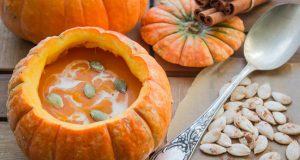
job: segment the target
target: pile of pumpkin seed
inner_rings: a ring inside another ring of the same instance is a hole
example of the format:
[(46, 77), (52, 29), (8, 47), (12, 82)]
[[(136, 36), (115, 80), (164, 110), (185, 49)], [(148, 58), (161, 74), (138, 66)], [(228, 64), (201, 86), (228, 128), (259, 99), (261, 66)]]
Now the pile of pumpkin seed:
[[(255, 155), (264, 152), (268, 146), (268, 139), (282, 145), (287, 145), (285, 157), (289, 160), (295, 160), (300, 158), (300, 146), (297, 141), (289, 136), (300, 135), (300, 125), (289, 122), (284, 112), (287, 111), (287, 106), (292, 103), (291, 97), (280, 92), (272, 91), (270, 84), (266, 83), (261, 85), (252, 81), (247, 76), (233, 92), (230, 98), (218, 112), (215, 117), (214, 121), (209, 125), (207, 133), (203, 137), (201, 141), (200, 150), (205, 153), (211, 155), (220, 155), (226, 152), (234, 156), (242, 157), (250, 155), (252, 150)], [(282, 155), (276, 152), (267, 152), (260, 156), (259, 160), (278, 160), (283, 159)], [(223, 93), (229, 83), (222, 87), (219, 94)], [(238, 141), (238, 143), (231, 143), (234, 139)]]
[[(53, 93), (49, 93), (46, 98), (47, 98), (47, 101), (54, 107), (58, 109), (63, 108), (64, 106), (63, 100), (61, 96), (59, 94)], [(102, 121), (108, 119), (109, 119), (109, 115), (99, 110), (92, 109), (90, 112), (91, 117), (96, 121)], [(96, 95), (96, 91), (95, 87), (91, 84), (90, 83), (86, 83), (83, 89), (83, 92), (86, 97), (90, 99), (94, 98)], [(122, 93), (125, 93), (127, 90), (127, 86), (124, 80), (120, 79), (115, 79), (113, 82), (115, 89)], [(100, 62), (96, 61), (90, 61), (89, 63), (89, 67), (93, 70), (97, 72), (102, 72), (106, 69), (105, 68)]]

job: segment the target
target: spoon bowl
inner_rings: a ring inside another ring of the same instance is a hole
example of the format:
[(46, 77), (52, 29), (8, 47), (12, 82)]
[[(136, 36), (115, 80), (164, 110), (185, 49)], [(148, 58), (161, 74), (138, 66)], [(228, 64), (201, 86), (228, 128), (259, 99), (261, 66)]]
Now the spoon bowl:
[(244, 48), (244, 54), (247, 61), (254, 66), (257, 70), (271, 70), (279, 67), (286, 63), (294, 54), (298, 48), (300, 44), (300, 5), (292, 4), (284, 4), (275, 7), (258, 19), (249, 32), (245, 41)]

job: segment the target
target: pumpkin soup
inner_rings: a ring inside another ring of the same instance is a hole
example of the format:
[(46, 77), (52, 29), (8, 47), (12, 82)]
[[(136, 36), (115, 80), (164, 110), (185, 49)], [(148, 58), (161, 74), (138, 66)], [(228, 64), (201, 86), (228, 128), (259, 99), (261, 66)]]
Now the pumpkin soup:
[(68, 51), (55, 62), (46, 66), (40, 80), (39, 89), (39, 94), (43, 107), (53, 116), (60, 120), (72, 123), (81, 124), (88, 124), (97, 121), (101, 121), (118, 115), (124, 112), (135, 100), (138, 96), (141, 87), (141, 83), (137, 78), (133, 76), (126, 64), (122, 58), (114, 56), (112, 53), (104, 51), (100, 49), (74, 48)]

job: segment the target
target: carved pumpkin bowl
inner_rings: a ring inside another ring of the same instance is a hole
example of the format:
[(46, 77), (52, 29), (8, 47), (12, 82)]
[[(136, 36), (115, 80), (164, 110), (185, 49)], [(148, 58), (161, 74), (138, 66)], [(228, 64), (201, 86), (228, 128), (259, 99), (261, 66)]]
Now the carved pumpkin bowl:
[(42, 41), (29, 52), (28, 56), (21, 60), (16, 66), (9, 84), (9, 97), (7, 102), (9, 123), (19, 145), (28, 158), (34, 160), (83, 160), (138, 159), (144, 159), (163, 142), (171, 119), (171, 103), (172, 99), (168, 80), (164, 71), (150, 55), (140, 45), (120, 34), (112, 31), (106, 31), (100, 28), (90, 27), (79, 27), (65, 31), (61, 35), (48, 38)]

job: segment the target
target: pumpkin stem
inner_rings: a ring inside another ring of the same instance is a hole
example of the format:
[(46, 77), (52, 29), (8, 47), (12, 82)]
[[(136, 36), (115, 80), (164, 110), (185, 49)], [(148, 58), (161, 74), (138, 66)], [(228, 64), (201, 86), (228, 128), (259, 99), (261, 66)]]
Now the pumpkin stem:
[(196, 34), (200, 32), (200, 24), (197, 22), (191, 22), (193, 23), (189, 23), (188, 26), (188, 31), (194, 34)]

